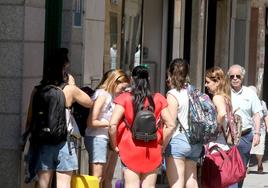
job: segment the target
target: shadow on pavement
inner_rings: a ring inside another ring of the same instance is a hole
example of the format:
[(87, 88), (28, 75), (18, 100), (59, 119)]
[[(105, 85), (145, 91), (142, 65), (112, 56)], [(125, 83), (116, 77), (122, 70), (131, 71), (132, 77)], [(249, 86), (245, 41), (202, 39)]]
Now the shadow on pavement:
[[(263, 162), (268, 161), (268, 134), (266, 134), (265, 143), (265, 150), (263, 158)], [(250, 160), (249, 167), (251, 167), (257, 165), (257, 163), (255, 155), (251, 155)]]
[(268, 172), (258, 173), (258, 171), (250, 171), (252, 170), (248, 171), (248, 174), (254, 174), (263, 175), (268, 174)]

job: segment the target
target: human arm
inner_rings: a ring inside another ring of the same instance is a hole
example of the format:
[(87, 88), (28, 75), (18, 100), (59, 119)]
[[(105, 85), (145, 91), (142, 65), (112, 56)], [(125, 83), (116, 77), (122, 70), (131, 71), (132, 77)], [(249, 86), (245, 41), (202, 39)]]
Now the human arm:
[(263, 116), (263, 112), (262, 114), (263, 108), (261, 101), (255, 92), (254, 92), (250, 90), (251, 92), (250, 94), (249, 92), (251, 105), (250, 107), (252, 107), (249, 109), (251, 113), (250, 115), (252, 118), (253, 123), (252, 125), (252, 129), (254, 125), (254, 129), (253, 144), (253, 146), (254, 146), (258, 145), (260, 141), (260, 133), (261, 135), (260, 128), (261, 119)]
[(253, 119), (255, 127), (255, 132), (253, 138), (253, 146), (255, 146), (259, 144), (260, 140), (260, 118), (261, 118), (259, 113), (258, 112), (254, 114)]
[(261, 102), (263, 109), (263, 118), (266, 128), (265, 126), (266, 129), (267, 134), (268, 132), (268, 113), (267, 106), (265, 102), (266, 101), (261, 101)]
[(105, 105), (105, 104), (107, 97), (108, 96), (103, 95), (99, 95), (101, 96), (98, 96), (94, 103), (92, 110), (92, 113), (88, 116), (87, 125), (89, 127), (96, 127), (94, 128), (103, 127), (108, 127), (109, 125), (109, 121), (104, 119), (100, 120), (99, 117), (102, 110)]
[(163, 151), (165, 151), (165, 149), (171, 138), (174, 131), (176, 127), (175, 123), (172, 118), (170, 112), (168, 108), (164, 108), (161, 112), (161, 116), (164, 122), (163, 135)]
[(91, 108), (93, 105), (93, 101), (86, 93), (76, 86), (74, 85), (67, 85), (72, 88), (73, 92), (73, 102), (76, 102), (83, 106), (87, 108)]
[(164, 134), (163, 149), (165, 149), (171, 137), (174, 130), (175, 130), (176, 126), (175, 122), (176, 122), (178, 111), (178, 105), (179, 105), (177, 100), (172, 94), (168, 93), (167, 96), (167, 100), (168, 106), (166, 110), (166, 108), (162, 110), (161, 115), (161, 116), (164, 121), (164, 123), (165, 125), (163, 130)]
[(112, 116), (110, 120), (109, 130), (110, 140), (111, 147), (117, 152), (119, 152), (119, 150), (117, 146), (116, 139), (117, 127), (119, 123), (119, 122), (123, 116), (124, 114), (124, 108), (120, 105), (116, 104), (115, 107), (114, 112), (113, 110)]
[(265, 123), (266, 127), (266, 131), (268, 134), (268, 116), (267, 114), (264, 118)]

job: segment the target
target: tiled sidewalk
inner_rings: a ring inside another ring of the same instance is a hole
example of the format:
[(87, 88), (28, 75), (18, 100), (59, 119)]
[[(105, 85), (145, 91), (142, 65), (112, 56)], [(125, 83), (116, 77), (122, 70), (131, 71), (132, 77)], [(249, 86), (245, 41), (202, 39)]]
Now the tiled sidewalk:
[(264, 173), (265, 174), (257, 174), (257, 167), (256, 165), (251, 167), (249, 167), (249, 172), (246, 177), (244, 183), (243, 188), (268, 188), (268, 162), (267, 160), (263, 163)]

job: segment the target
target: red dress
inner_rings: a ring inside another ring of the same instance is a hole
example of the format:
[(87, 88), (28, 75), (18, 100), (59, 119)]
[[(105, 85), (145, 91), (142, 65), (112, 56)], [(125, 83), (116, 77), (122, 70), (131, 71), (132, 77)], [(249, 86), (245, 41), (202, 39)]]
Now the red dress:
[[(141, 141), (133, 140), (131, 131), (127, 128), (122, 118), (117, 127), (117, 144), (119, 149), (119, 153), (121, 161), (126, 165), (128, 169), (138, 173), (147, 173), (152, 171), (159, 167), (161, 163), (162, 159), (162, 142), (163, 138), (162, 133), (162, 128), (159, 128), (157, 132), (157, 140), (146, 142)], [(121, 105), (125, 109), (124, 116), (131, 126), (134, 119), (134, 113), (132, 102), (132, 96), (129, 92), (125, 92), (115, 98), (114, 103)], [(156, 119), (160, 118), (161, 113), (162, 109), (166, 108), (168, 104), (164, 96), (159, 93), (155, 93), (154, 97), (155, 109), (155, 113)], [(145, 106), (148, 105), (148, 100), (145, 101)]]

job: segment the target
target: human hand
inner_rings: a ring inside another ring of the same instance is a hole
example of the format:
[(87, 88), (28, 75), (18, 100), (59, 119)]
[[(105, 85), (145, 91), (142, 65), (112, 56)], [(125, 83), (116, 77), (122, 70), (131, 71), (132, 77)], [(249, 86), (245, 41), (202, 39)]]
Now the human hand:
[(254, 134), (253, 141), (253, 146), (257, 146), (260, 142), (260, 135), (258, 134)]
[(107, 125), (108, 128), (109, 126), (109, 121), (107, 119), (103, 118), (102, 117), (100, 121), (106, 125)]
[(116, 146), (114, 149), (115, 152), (118, 153), (119, 153), (119, 148)]

